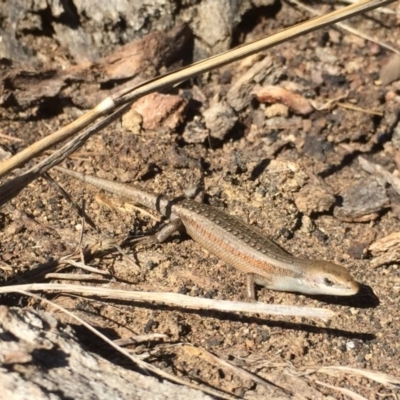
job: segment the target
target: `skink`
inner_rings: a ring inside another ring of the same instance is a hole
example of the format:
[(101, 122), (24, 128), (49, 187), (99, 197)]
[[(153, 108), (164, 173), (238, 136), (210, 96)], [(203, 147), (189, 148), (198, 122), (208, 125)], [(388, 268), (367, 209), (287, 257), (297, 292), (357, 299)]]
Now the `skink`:
[(254, 285), (257, 284), (273, 290), (295, 292), (317, 295), (325, 295), (348, 296), (356, 294), (360, 287), (345, 267), (327, 261), (303, 259), (295, 257), (284, 250), (260, 230), (241, 221), (237, 218), (229, 215), (214, 207), (186, 198), (170, 199), (163, 196), (145, 192), (138, 188), (106, 180), (59, 167), (55, 167), (59, 171), (111, 193), (131, 200), (136, 203), (158, 212), (163, 216), (171, 219), (171, 224), (166, 227), (156, 236), (158, 241), (164, 241), (169, 235), (183, 227), (190, 236), (203, 247), (226, 263), (245, 273), (247, 277), (247, 296), (250, 301), (255, 299)]

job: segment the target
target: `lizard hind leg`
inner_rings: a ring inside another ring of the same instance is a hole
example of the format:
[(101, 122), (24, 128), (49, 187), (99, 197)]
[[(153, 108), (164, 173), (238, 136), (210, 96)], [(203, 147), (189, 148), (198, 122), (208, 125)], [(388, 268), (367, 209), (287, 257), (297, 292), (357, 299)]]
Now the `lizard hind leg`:
[(185, 228), (184, 227), (182, 222), (179, 218), (175, 217), (176, 218), (172, 218), (170, 223), (161, 229), (155, 234), (153, 236), (158, 243), (161, 243), (168, 239), (172, 234), (178, 231), (180, 231)]
[(255, 292), (255, 279), (254, 274), (250, 273), (246, 274), (246, 297), (249, 302), (254, 302), (256, 301)]
[(176, 217), (172, 219), (171, 218), (171, 222), (159, 230), (157, 233), (134, 240), (133, 241), (147, 244), (162, 243), (168, 239), (175, 232), (183, 230), (184, 228), (182, 221)]

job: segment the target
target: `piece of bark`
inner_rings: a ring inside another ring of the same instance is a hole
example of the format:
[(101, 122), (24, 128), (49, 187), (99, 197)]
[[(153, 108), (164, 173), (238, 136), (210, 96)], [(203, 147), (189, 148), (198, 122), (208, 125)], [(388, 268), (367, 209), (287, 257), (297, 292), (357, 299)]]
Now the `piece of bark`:
[(312, 184), (308, 184), (301, 188), (299, 192), (294, 195), (294, 200), (297, 207), (299, 211), (307, 215), (310, 215), (314, 212), (320, 213), (321, 212), (328, 212), (335, 202), (335, 198), (332, 194), (328, 192), (321, 186), (316, 185)]
[(173, 131), (182, 121), (184, 117), (184, 112), (188, 103), (182, 97), (175, 95), (166, 95), (158, 93), (152, 93), (141, 98), (131, 105), (130, 111), (128, 111), (123, 118), (123, 124), (131, 115), (136, 122), (137, 116), (134, 114), (139, 114), (142, 119), (141, 125), (142, 124), (143, 129), (154, 130), (162, 128), (168, 132)]
[(0, 306), (0, 335), (2, 339), (0, 343), (0, 376), (1, 398), (17, 400), (36, 399), (107, 399), (211, 399), (200, 391), (186, 387), (176, 385), (165, 380), (161, 381), (154, 377), (142, 375), (136, 372), (111, 363), (97, 355), (84, 350), (80, 345), (71, 327), (59, 323), (54, 317), (47, 313), (38, 311)]
[(373, 267), (382, 266), (380, 265), (394, 263), (394, 262), (398, 263), (400, 259), (400, 232), (394, 232), (374, 242), (369, 246), (369, 250), (374, 257), (369, 264)]
[(77, 63), (88, 62), (95, 61), (98, 57), (98, 47), (95, 46), (94, 41), (95, 36), (85, 32), (82, 26), (78, 26), (72, 27), (63, 23), (58, 23), (54, 21), (52, 25), (56, 36), (65, 48), (67, 48), (69, 52)]
[(192, 37), (190, 30), (184, 24), (176, 27), (167, 32), (153, 31), (148, 34), (141, 39), (122, 46), (117, 49), (110, 55), (101, 59), (98, 65), (104, 70), (104, 77), (102, 81), (128, 79), (140, 74), (145, 74), (149, 77), (154, 76), (161, 66), (174, 64), (186, 56), (181, 50), (187, 47)]
[(0, 106), (7, 108), (10, 106), (18, 106), (23, 109), (29, 106), (36, 106), (39, 102), (49, 98), (54, 98), (58, 97), (63, 86), (68, 78), (68, 75), (62, 72), (58, 72), (53, 70), (49, 70), (44, 72), (39, 72), (19, 70), (11, 70), (8, 72), (3, 72), (1, 79), (0, 98), (1, 96)]
[(342, 221), (351, 222), (367, 222), (377, 218), (384, 208), (388, 207), (390, 203), (389, 199), (386, 193), (385, 187), (376, 180), (372, 178), (367, 181), (361, 181), (349, 187), (340, 194), (343, 199), (343, 205), (340, 207), (336, 207), (334, 211), (334, 216)]
[(278, 86), (267, 85), (260, 88), (255, 89), (253, 93), (257, 100), (262, 103), (268, 103), (272, 104), (277, 103), (286, 105), (293, 113), (301, 115), (306, 115), (310, 114), (313, 110), (313, 108), (308, 100), (299, 94), (293, 93), (288, 90)]
[(400, 243), (400, 232), (394, 232), (376, 241), (369, 246), (369, 249), (374, 256), (378, 255), (391, 250), (397, 247), (400, 249), (399, 245)]

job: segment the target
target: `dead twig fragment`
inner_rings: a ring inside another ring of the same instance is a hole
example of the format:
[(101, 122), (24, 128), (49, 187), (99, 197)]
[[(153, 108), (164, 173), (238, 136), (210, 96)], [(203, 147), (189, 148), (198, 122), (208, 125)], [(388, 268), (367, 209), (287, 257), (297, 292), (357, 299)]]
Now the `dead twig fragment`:
[(50, 273), (46, 275), (45, 274), (45, 279), (52, 279), (65, 280), (86, 281), (95, 281), (103, 283), (108, 281), (110, 280), (106, 279), (100, 275), (92, 274), (84, 274), (62, 273)]
[(122, 300), (153, 302), (158, 302), (171, 305), (179, 306), (190, 309), (198, 309), (216, 310), (224, 312), (242, 312), (257, 313), (267, 315), (292, 316), (314, 318), (321, 319), (325, 321), (335, 316), (333, 311), (326, 309), (277, 305), (261, 303), (249, 303), (220, 300), (214, 300), (202, 298), (196, 298), (174, 293), (146, 292), (123, 290), (90, 286), (83, 286), (67, 284), (38, 284), (16, 285), (4, 287), (0, 287), (0, 293), (9, 293), (19, 291), (52, 291), (70, 293), (79, 293), (83, 295), (98, 296)]
[(377, 267), (382, 265), (387, 264), (398, 262), (400, 258), (400, 232), (394, 232), (374, 242), (369, 246), (369, 250), (374, 257), (369, 264), (373, 267)]
[(318, 380), (315, 381), (315, 382), (320, 385), (337, 391), (343, 395), (347, 396), (355, 400), (366, 400), (368, 399), (348, 389), (332, 385), (328, 384)]
[(313, 369), (307, 368), (307, 371), (319, 373), (330, 374), (334, 373), (335, 374), (341, 373), (348, 374), (365, 377), (365, 378), (370, 379), (392, 389), (400, 389), (400, 378), (395, 376), (376, 371), (364, 369), (350, 367), (344, 366), (324, 366)]
[(370, 110), (363, 109), (359, 107), (357, 107), (351, 104), (347, 103), (338, 102), (337, 105), (340, 107), (351, 110), (368, 114), (383, 117), (384, 113), (382, 112)]
[[(360, 37), (366, 40), (377, 44), (382, 47), (387, 49), (399, 55), (400, 51), (392, 46), (386, 43), (379, 41), (371, 36), (352, 27), (346, 24), (338, 22), (340, 23), (336, 23), (336, 26), (350, 33)], [(297, 0), (288, 0), (295, 4), (299, 7), (305, 10), (316, 17), (321, 14), (313, 8), (310, 7)], [(348, 2), (352, 4), (357, 4), (356, 2), (352, 2)]]
[(264, 103), (280, 103), (286, 105), (290, 110), (296, 114), (302, 115), (306, 115), (310, 114), (313, 110), (313, 108), (308, 100), (299, 94), (293, 93), (288, 90), (278, 86), (269, 85), (258, 89), (253, 92), (258, 101)]

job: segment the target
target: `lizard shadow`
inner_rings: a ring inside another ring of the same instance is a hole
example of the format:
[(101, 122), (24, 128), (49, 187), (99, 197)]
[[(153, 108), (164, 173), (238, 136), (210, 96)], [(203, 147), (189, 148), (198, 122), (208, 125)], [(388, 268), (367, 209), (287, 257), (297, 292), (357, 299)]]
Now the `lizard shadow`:
[[(214, 318), (223, 321), (238, 322), (246, 324), (258, 324), (260, 327), (266, 325), (270, 328), (280, 328), (286, 330), (292, 330), (303, 331), (309, 333), (324, 334), (337, 337), (345, 337), (349, 339), (356, 339), (364, 341), (368, 341), (376, 339), (376, 335), (371, 333), (357, 332), (341, 329), (317, 326), (301, 322), (281, 321), (273, 320), (256, 316), (252, 316), (234, 313), (229, 311), (209, 310), (199, 310), (185, 309), (181, 307), (158, 304), (153, 304), (141, 301), (125, 301), (119, 300), (118, 304), (162, 312), (178, 312), (186, 314), (194, 314), (204, 318)], [(110, 300), (115, 306), (116, 300)], [(102, 299), (103, 302), (107, 302), (107, 299)], [(190, 325), (187, 330), (190, 331)]]
[(265, 325), (271, 328), (279, 328), (285, 330), (293, 330), (316, 334), (322, 334), (335, 337), (343, 337), (349, 339), (355, 339), (365, 341), (376, 340), (376, 335), (372, 333), (360, 332), (335, 328), (317, 326), (301, 322), (282, 321), (270, 320), (258, 317), (251, 317), (236, 315), (228, 317), (222, 316), (219, 319), (239, 322), (249, 324), (256, 324), (261, 327)]
[(362, 284), (361, 283), (359, 291), (356, 295), (350, 296), (331, 296), (323, 295), (325, 296), (316, 295), (307, 297), (313, 298), (319, 301), (331, 304), (347, 306), (349, 307), (366, 309), (367, 308), (375, 308), (380, 305), (380, 300), (375, 294), (370, 286)]

